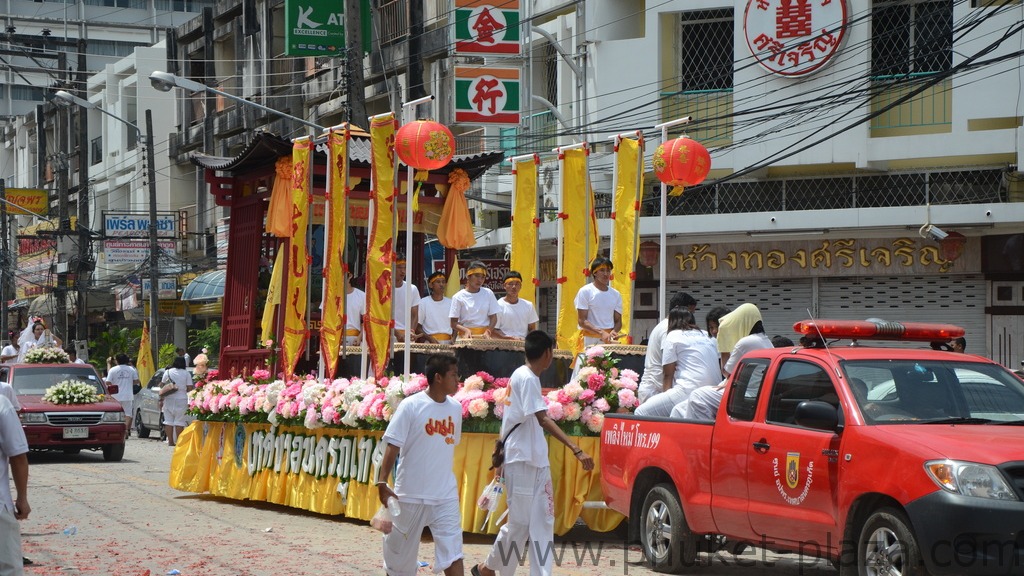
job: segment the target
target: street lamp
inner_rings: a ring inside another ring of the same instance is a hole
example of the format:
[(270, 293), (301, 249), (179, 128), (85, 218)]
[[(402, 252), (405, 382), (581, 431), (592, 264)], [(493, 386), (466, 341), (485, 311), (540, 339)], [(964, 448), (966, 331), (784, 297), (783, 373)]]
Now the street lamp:
[(163, 71), (153, 71), (149, 77), (152, 86), (159, 91), (168, 92), (175, 88), (179, 88), (193, 92), (206, 92), (220, 96), (241, 104), (253, 107), (271, 114), (292, 120), (306, 126), (313, 128), (319, 132), (326, 130), (326, 128), (304, 119), (270, 108), (249, 100), (215, 89), (204, 84)]
[[(149, 335), (153, 358), (159, 358), (159, 345), (157, 339), (157, 331), (159, 296), (159, 277), (158, 256), (159, 252), (157, 222), (157, 201), (155, 177), (155, 163), (152, 136), (152, 113), (150, 109), (145, 110), (148, 134), (144, 135), (140, 127), (94, 104), (63, 90), (55, 92), (54, 103), (63, 106), (77, 105), (83, 108), (98, 111), (133, 128), (137, 134), (137, 139), (146, 147), (149, 206), (149, 242), (150, 296)], [(79, 226), (85, 225), (79, 221)]]

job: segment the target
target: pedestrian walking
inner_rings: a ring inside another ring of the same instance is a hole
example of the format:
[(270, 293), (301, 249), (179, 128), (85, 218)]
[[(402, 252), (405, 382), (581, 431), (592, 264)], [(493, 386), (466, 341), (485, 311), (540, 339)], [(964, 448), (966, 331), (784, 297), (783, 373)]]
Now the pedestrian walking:
[[(20, 576), (24, 573), (20, 531), (18, 521), (27, 519), (31, 510), (27, 497), (28, 475), (28, 444), (19, 418), (13, 406), (5, 396), (0, 395), (0, 576)], [(12, 478), (17, 494), (17, 499), (12, 498), (10, 486)]]
[(547, 576), (552, 574), (554, 527), (554, 501), (547, 442), (543, 432), (549, 433), (570, 449), (585, 471), (591, 471), (594, 466), (593, 459), (548, 417), (539, 377), (552, 363), (554, 340), (543, 331), (536, 330), (527, 334), (524, 345), (527, 362), (514, 372), (509, 383), (508, 403), (502, 418), (501, 436), (504, 440), (505, 460), (498, 473), (504, 476), (509, 521), (501, 528), (486, 561), (471, 568), (472, 576), (512, 576), (526, 552), (527, 539), (529, 542), (530, 576)]

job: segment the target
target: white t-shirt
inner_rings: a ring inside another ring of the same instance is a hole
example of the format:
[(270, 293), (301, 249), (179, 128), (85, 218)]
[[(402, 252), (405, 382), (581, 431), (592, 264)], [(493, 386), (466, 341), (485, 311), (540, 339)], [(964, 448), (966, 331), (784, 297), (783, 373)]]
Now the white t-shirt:
[(346, 329), (362, 331), (361, 318), (366, 312), (366, 299), (365, 292), (357, 288), (353, 288), (352, 292), (346, 294), (346, 299), (345, 303), (346, 311)]
[[(395, 287), (393, 292), (393, 302), (394, 328), (397, 330), (405, 330), (404, 316), (406, 307), (410, 309), (419, 305), (421, 299), (418, 288), (407, 281), (400, 287)], [(411, 322), (417, 318), (417, 314), (410, 314)]]
[(673, 388), (683, 387), (687, 392), (687, 396), (694, 390), (703, 386), (715, 386), (723, 380), (720, 365), (720, 357), (713, 341), (702, 330), (674, 330), (667, 333), (662, 346), (662, 359), (663, 365), (676, 362)]
[(451, 308), (449, 312), (449, 318), (457, 318), (462, 326), (469, 328), (480, 327), (488, 327), (490, 323), (489, 316), (497, 314), (499, 310), (497, 300), (492, 291), (485, 287), (481, 287), (476, 293), (472, 293), (465, 289), (461, 289), (452, 299)]
[(749, 352), (756, 350), (774, 348), (770, 338), (764, 333), (757, 334), (751, 334), (742, 338), (737, 342), (728, 359), (724, 367), (724, 371), (730, 375), (741, 358)]
[(10, 487), (9, 459), (28, 452), (28, 443), (18, 416), (9, 400), (4, 396), (0, 394), (0, 508), (13, 513), (14, 505)]
[(510, 303), (504, 298), (500, 298), (498, 302), (499, 309), (496, 328), (500, 330), (507, 336), (524, 339), (529, 330), (529, 324), (539, 322), (539, 317), (532, 303), (520, 297), (514, 305)]
[(0, 382), (0, 396), (6, 397), (11, 403), (16, 411), (20, 411), (21, 407), (16, 394), (11, 385), (5, 382)]
[[(140, 378), (135, 368), (127, 364), (118, 364), (109, 370), (105, 381), (118, 386), (118, 392), (113, 395), (114, 399), (123, 402), (132, 400), (134, 396), (133, 391), (133, 385), (134, 381)], [(143, 383), (144, 385), (149, 383)]]
[[(505, 438), (505, 463), (522, 462), (540, 468), (549, 467), (548, 445), (539, 422), (535, 415), (537, 412), (546, 411), (546, 404), (542, 395), (540, 379), (526, 364), (515, 370), (509, 381), (508, 403), (502, 416), (501, 438)], [(515, 425), (520, 423), (520, 427), (509, 433)]]
[(451, 307), (452, 299), (444, 297), (439, 301), (435, 301), (431, 296), (420, 300), (418, 311), (418, 320), (421, 325), (424, 332), (429, 335), (436, 334), (451, 334), (452, 332), (449, 314)]
[(638, 397), (641, 402), (664, 390), (663, 375), (662, 346), (667, 332), (668, 320), (664, 319), (655, 326), (649, 335), (645, 360), (644, 370), (638, 388)]
[(176, 406), (180, 406), (187, 405), (187, 389), (193, 382), (190, 374), (186, 369), (173, 368), (164, 371), (162, 379), (162, 384), (173, 383), (177, 386), (178, 390), (171, 394), (163, 397), (165, 405), (169, 402)]
[(610, 329), (614, 327), (614, 312), (622, 313), (623, 305), (621, 294), (615, 289), (609, 286), (607, 290), (601, 290), (592, 283), (588, 283), (579, 290), (574, 301), (574, 305), (577, 310), (588, 310), (587, 320), (596, 327), (600, 329)]
[(0, 351), (0, 356), (11, 356), (11, 358), (2, 364), (13, 364), (17, 361), (18, 353), (18, 349), (12, 345), (8, 344)]
[(453, 468), (455, 446), (461, 441), (462, 412), (461, 403), (448, 396), (444, 402), (436, 402), (424, 390), (408, 397), (401, 401), (383, 436), (383, 442), (399, 447), (400, 451), (394, 490), (401, 502), (424, 504), (436, 504), (459, 499)]

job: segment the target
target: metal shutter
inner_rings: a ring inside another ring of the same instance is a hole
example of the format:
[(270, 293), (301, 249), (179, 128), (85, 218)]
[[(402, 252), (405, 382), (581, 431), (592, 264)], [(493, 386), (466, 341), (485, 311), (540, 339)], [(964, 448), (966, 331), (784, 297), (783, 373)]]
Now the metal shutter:
[(768, 336), (783, 335), (795, 340), (792, 327), (795, 322), (809, 318), (808, 309), (813, 309), (813, 296), (812, 279), (785, 279), (763, 280), (753, 279), (677, 282), (670, 282), (668, 286), (668, 299), (679, 290), (685, 291), (699, 301), (696, 313), (698, 324), (703, 328), (705, 324), (705, 316), (715, 306), (724, 306), (731, 310), (746, 302), (755, 304), (761, 312), (765, 331)]
[(986, 282), (980, 274), (959, 276), (824, 278), (820, 279), (819, 290), (820, 303), (819, 310), (821, 318), (854, 319), (880, 318), (895, 321), (910, 321), (954, 324), (965, 328), (969, 352), (988, 355), (988, 333), (986, 321)]

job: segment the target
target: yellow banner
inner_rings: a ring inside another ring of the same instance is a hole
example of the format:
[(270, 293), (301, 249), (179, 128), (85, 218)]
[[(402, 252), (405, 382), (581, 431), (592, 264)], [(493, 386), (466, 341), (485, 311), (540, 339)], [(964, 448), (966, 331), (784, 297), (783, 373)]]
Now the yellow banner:
[(367, 312), (364, 318), (365, 329), (370, 365), (376, 378), (384, 377), (389, 355), (392, 325), (392, 266), (395, 254), (393, 249), (394, 235), (393, 225), (394, 203), (396, 196), (394, 166), (394, 147), (396, 122), (392, 114), (372, 119), (370, 128), (372, 155), (371, 163), (372, 177), (371, 204), (373, 208), (373, 219), (368, 242), (365, 291)]
[(329, 170), (330, 177), (326, 193), (328, 233), (323, 265), (324, 287), (321, 334), (321, 356), (324, 362), (327, 378), (334, 378), (346, 322), (344, 277), (346, 264), (344, 257), (347, 227), (348, 169), (348, 157), (347, 148), (349, 133), (347, 126), (344, 130), (332, 129), (329, 139)]
[[(268, 424), (197, 421), (190, 425), (179, 437), (172, 459), (168, 481), (171, 487), (185, 492), (202, 493), (239, 500), (264, 501), (323, 514), (339, 515), (368, 521), (380, 507), (374, 480), (378, 471), (372, 460), (374, 449), (380, 444), (382, 432), (333, 428), (308, 429), (290, 426), (271, 428)], [(613, 510), (583, 509), (584, 501), (604, 501), (600, 480), (600, 439), (595, 437), (573, 437), (574, 443), (591, 454), (595, 462), (595, 470), (585, 473), (570, 451), (556, 439), (547, 437), (555, 506), (554, 533), (560, 535), (569, 531), (581, 516), (591, 530), (603, 532), (613, 530), (624, 518)], [(480, 534), (496, 534), (498, 529), (497, 521), (506, 509), (504, 497), (485, 526), (487, 512), (477, 507), (476, 500), (493, 476), (482, 463), (488, 461), (497, 435), (463, 432), (460, 444), (455, 447), (455, 463), (462, 531)]]
[(155, 373), (155, 368), (149, 332), (149, 326), (148, 321), (144, 321), (143, 325), (139, 351), (136, 363), (136, 368), (139, 376), (139, 380), (143, 386), (147, 386), (150, 380)]
[(559, 252), (562, 263), (562, 277), (557, 280), (561, 288), (561, 305), (558, 313), (557, 334), (557, 348), (578, 352), (582, 350), (582, 333), (578, 326), (578, 316), (574, 303), (575, 297), (580, 288), (588, 282), (589, 261), (597, 255), (597, 231), (593, 208), (593, 189), (588, 185), (587, 170), (587, 151), (582, 148), (563, 151), (560, 165), (562, 182), (560, 216), (562, 220), (563, 234)]
[(300, 356), (304, 350), (308, 336), (306, 323), (309, 259), (307, 241), (307, 228), (311, 198), (309, 187), (309, 174), (312, 146), (312, 140), (306, 137), (294, 140), (293, 151), (292, 203), (291, 211), (292, 217), (290, 229), (291, 237), (288, 243), (288, 270), (282, 345), (283, 370), (287, 379), (291, 377)]
[(274, 330), (274, 321), (280, 300), (281, 293), (283, 288), (282, 284), (283, 270), (285, 266), (285, 249), (279, 249), (273, 265), (270, 282), (268, 289), (266, 302), (263, 310), (261, 324), (261, 342), (265, 342), (269, 339), (277, 340)]
[(512, 247), (510, 267), (523, 275), (523, 285), (519, 296), (536, 304), (536, 282), (539, 278), (537, 272), (537, 252), (539, 219), (537, 212), (537, 170), (535, 157), (527, 160), (515, 163), (513, 170), (514, 185), (512, 227), (511, 225)]
[(6, 188), (5, 193), (5, 197), (8, 203), (8, 215), (39, 215), (46, 216), (48, 213), (49, 202), (48, 201), (48, 192), (43, 189)]
[[(613, 210), (614, 242), (612, 249), (613, 274), (610, 285), (620, 292), (623, 301), (622, 324), (622, 333), (631, 334), (632, 301), (634, 290), (636, 254), (638, 241), (639, 207), (642, 200), (644, 175), (639, 165), (643, 156), (643, 142), (629, 138), (619, 141), (615, 154), (616, 185)], [(626, 343), (632, 343), (631, 335)]]

